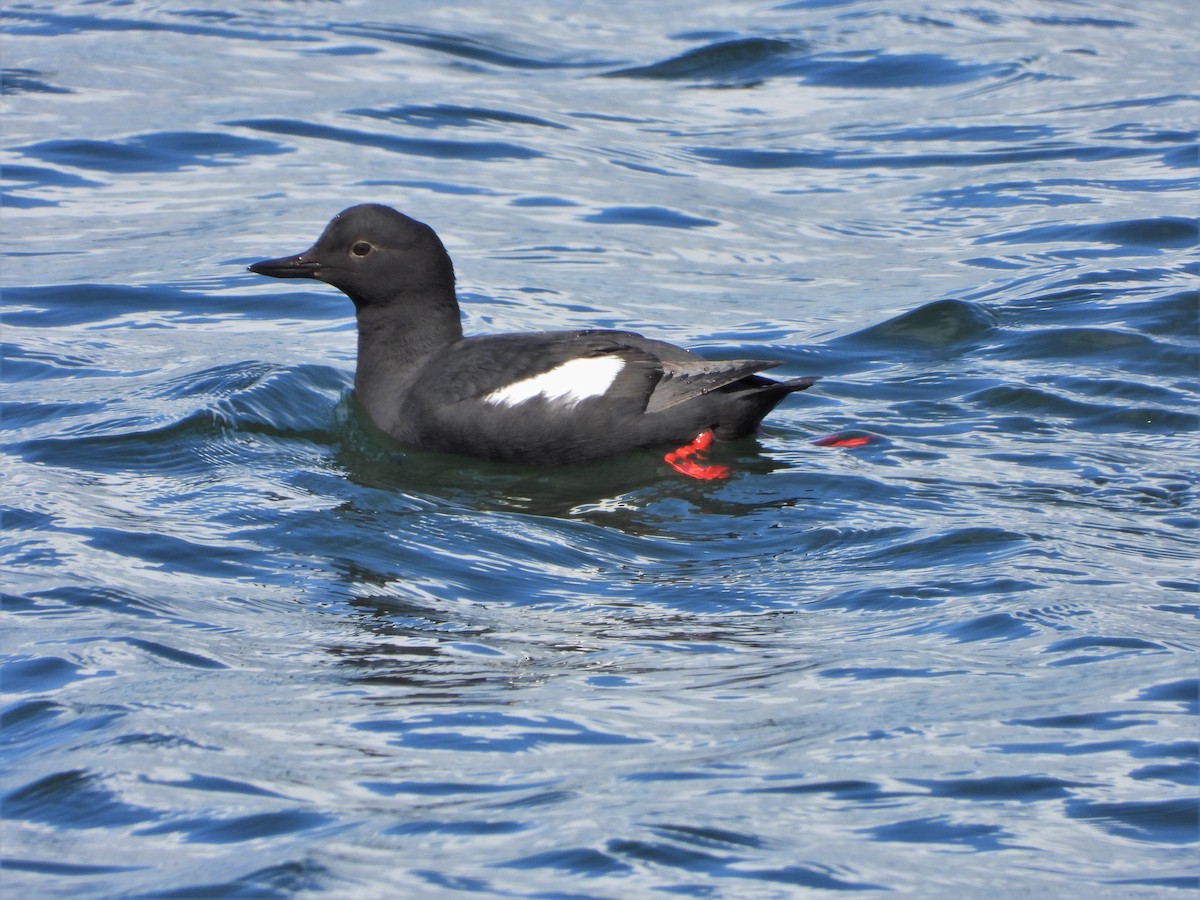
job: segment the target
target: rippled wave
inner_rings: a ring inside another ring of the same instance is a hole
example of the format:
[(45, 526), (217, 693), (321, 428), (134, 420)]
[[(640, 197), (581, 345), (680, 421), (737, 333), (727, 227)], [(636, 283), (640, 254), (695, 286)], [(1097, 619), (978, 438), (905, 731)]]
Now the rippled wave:
[[(3, 884), (20, 895), (94, 897), (494, 894), (776, 896), (844, 890), (987, 897), (1002, 883), (1016, 893), (1169, 896), (1196, 885), (1196, 587), (1197, 280), (1195, 70), (1185, 7), (873, 6), (858, 2), (607, 7), (603, 15), (531, 5), (259, 4), (188, 9), (79, 1), (4, 9), (6, 129), (0, 148), (9, 234), (4, 287), (3, 638), (0, 648)], [(435, 226), (456, 259), (467, 331), (631, 327), (717, 355), (770, 357), (823, 381), (778, 410), (757, 439), (717, 448), (735, 477), (714, 486), (673, 477), (653, 452), (554, 473), (423, 453), (381, 442), (352, 399), (353, 326), (345, 299), (326, 287), (264, 284), (243, 273), (246, 262), (304, 248), (330, 213), (362, 199), (393, 203)]]

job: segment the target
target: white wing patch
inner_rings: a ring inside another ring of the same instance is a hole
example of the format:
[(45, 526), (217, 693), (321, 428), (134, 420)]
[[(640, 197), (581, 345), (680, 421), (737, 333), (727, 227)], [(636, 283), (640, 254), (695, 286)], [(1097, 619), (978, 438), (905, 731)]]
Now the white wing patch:
[(611, 386), (626, 364), (615, 356), (602, 356), (572, 359), (546, 372), (513, 383), (489, 393), (482, 398), (486, 402), (497, 405), (513, 407), (540, 396), (549, 401), (558, 401), (567, 406), (573, 406), (583, 400), (603, 395)]

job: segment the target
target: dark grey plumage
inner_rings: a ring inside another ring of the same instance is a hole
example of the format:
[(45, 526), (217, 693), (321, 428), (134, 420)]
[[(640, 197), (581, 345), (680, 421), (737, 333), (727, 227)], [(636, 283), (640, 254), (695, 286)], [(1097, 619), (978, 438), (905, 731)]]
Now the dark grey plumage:
[(629, 332), (606, 330), (509, 334), (463, 338), (451, 260), (433, 229), (384, 205), (368, 204), (351, 207), (334, 217), (313, 247), (296, 256), (261, 261), (249, 270), (272, 277), (317, 279), (337, 287), (355, 303), (358, 328), (358, 357), (354, 384), (357, 398), (376, 425), (402, 443), (435, 450), (530, 463), (561, 463), (602, 458), (639, 448), (675, 448), (709, 429), (721, 441), (752, 434), (761, 420), (788, 394), (812, 386), (815, 377), (775, 381), (757, 374), (781, 363), (769, 360), (708, 360), (688, 350)]

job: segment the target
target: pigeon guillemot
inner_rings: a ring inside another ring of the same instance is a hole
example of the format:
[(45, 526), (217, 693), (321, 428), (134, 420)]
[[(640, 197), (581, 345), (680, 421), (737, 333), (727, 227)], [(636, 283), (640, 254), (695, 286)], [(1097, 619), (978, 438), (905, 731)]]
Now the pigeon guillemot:
[(400, 443), (421, 448), (531, 464), (557, 464), (599, 459), (639, 449), (678, 447), (663, 458), (676, 470), (696, 478), (723, 478), (728, 468), (704, 463), (704, 454), (713, 441), (746, 437), (787, 394), (811, 387), (815, 377), (775, 381), (755, 374), (782, 363), (769, 360), (708, 360), (682, 348), (633, 333), (613, 330), (566, 331), (463, 337), (451, 258), (433, 229), (384, 205), (363, 203), (335, 215), (313, 247), (295, 256), (261, 261), (248, 267), (253, 273), (280, 278), (311, 278), (331, 284), (352, 299), (356, 309), (358, 337), (355, 395), (373, 422)]

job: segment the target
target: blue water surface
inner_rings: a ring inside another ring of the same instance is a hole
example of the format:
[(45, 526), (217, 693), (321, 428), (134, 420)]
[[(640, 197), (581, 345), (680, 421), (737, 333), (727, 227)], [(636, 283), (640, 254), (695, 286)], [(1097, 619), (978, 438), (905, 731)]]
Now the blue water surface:
[[(1198, 887), (1197, 452), (1197, 61), (1191, 4), (1056, 0), (604, 3), (168, 2), (27, 1), (0, 11), (4, 51), (3, 626), (0, 632), (0, 887), (6, 897), (781, 897), (893, 892), (925, 897), (1178, 896)], [(781, 374), (823, 376), (773, 414), (760, 438), (717, 449), (732, 478), (704, 484), (674, 475), (654, 452), (551, 472), (382, 447), (361, 420), (350, 391), (355, 349), (350, 303), (323, 284), (256, 279), (245, 264), (305, 249), (333, 213), (363, 200), (389, 203), (436, 227), (456, 261), (467, 332), (628, 327), (714, 355), (782, 359)], [(830, 433), (868, 439), (858, 448), (813, 443)]]

